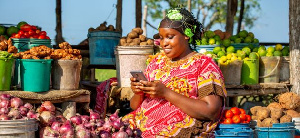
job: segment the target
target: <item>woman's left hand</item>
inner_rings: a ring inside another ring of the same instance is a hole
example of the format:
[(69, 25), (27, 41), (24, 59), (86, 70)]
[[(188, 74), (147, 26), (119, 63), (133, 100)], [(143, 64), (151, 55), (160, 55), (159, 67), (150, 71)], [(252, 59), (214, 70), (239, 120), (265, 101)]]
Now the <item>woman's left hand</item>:
[(145, 86), (140, 86), (139, 88), (144, 91), (145, 94), (150, 96), (152, 98), (164, 98), (166, 93), (169, 89), (160, 81), (158, 80), (154, 80), (156, 81), (150, 81), (152, 82), (146, 81), (139, 81)]

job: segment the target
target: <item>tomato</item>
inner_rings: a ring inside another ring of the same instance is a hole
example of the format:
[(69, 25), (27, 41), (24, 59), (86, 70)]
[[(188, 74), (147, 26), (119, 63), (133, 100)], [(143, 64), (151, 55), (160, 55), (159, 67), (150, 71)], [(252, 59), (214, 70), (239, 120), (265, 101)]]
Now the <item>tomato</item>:
[(22, 39), (27, 37), (24, 35), (20, 35), (21, 40)]
[(234, 115), (232, 118), (232, 122), (236, 124), (240, 123), (241, 121), (240, 117), (238, 116), (240, 115)]
[(15, 38), (19, 39), (20, 38), (20, 34), (15, 34), (14, 37)]
[(25, 24), (21, 26), (20, 29), (24, 31), (28, 31), (31, 30), (31, 25), (27, 24)]
[(230, 118), (226, 118), (223, 123), (226, 124), (232, 124), (233, 122), (234, 121)]
[(225, 113), (225, 117), (228, 118), (232, 118), (234, 114), (233, 113), (231, 110), (227, 110)]
[(39, 35), (35, 34), (34, 36), (33, 34), (33, 38), (34, 38), (38, 39)]
[(49, 35), (48, 37), (47, 35), (45, 39), (50, 39)]
[(240, 108), (234, 107), (233, 106), (230, 110), (232, 111), (234, 115), (239, 115), (241, 113), (239, 109)]
[(44, 35), (39, 35), (38, 39), (46, 39), (46, 36)]
[(19, 35), (23, 35), (24, 33), (24, 31), (23, 30), (19, 30), (18, 33)]
[(36, 34), (36, 32), (32, 30), (29, 30), (28, 32), (30, 36), (32, 36)]
[(239, 116), (241, 120), (241, 122), (244, 121), (248, 120), (247, 119), (246, 114), (240, 114)]
[(240, 113), (241, 114), (246, 114), (246, 111), (244, 109), (240, 108), (239, 107)]
[(249, 123), (251, 120), (251, 116), (250, 115), (246, 115), (246, 121)]
[(32, 30), (37, 30), (37, 27), (33, 25), (31, 27)]
[(29, 38), (30, 36), (28, 32), (25, 32), (24, 34), (25, 38)]
[(44, 31), (42, 31), (38, 34), (41, 35), (47, 36), (47, 33)]
[(36, 30), (36, 34), (39, 34), (41, 31), (40, 30)]
[(11, 36), (13, 38), (15, 38), (16, 33), (12, 33)]

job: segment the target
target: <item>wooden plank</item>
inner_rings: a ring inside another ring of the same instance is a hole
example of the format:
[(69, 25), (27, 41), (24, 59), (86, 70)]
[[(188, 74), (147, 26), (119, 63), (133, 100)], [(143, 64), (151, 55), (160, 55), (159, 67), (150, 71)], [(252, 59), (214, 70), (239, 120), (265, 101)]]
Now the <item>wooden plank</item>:
[[(83, 94), (76, 97), (74, 97), (63, 99), (53, 100), (49, 100), (53, 103), (60, 103), (69, 101), (73, 102), (82, 103), (89, 103), (90, 101), (90, 95), (88, 94)], [(28, 102), (33, 104), (37, 104), (42, 102), (41, 100), (25, 99), (21, 99), (25, 102)]]
[(290, 90), (286, 88), (263, 88), (258, 90), (248, 89), (249, 90), (245, 89), (227, 89), (228, 97), (240, 96), (257, 95), (262, 95), (273, 94), (277, 94), (287, 92)]

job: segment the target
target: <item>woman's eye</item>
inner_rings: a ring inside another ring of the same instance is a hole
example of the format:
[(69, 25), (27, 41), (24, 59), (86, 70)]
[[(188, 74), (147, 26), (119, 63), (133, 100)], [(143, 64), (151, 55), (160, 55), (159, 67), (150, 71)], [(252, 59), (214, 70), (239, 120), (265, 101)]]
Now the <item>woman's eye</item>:
[(168, 39), (173, 39), (174, 36), (172, 35), (173, 36), (168, 36)]

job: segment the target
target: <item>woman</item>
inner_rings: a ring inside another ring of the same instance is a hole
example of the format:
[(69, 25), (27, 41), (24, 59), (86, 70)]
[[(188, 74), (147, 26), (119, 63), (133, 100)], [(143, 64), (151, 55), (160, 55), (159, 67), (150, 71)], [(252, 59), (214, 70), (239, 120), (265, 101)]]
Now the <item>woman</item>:
[(160, 45), (164, 52), (157, 54), (154, 59), (150, 62), (146, 69), (145, 74), (149, 81), (138, 81), (134, 78), (131, 78), (131, 88), (135, 94), (130, 101), (130, 106), (134, 111), (123, 117), (123, 119), (129, 119), (132, 127), (138, 128), (143, 132), (142, 136), (146, 138), (153, 137), (213, 137), (213, 131), (219, 122), (221, 113), (223, 108), (226, 95), (226, 91), (221, 71), (211, 58), (193, 51), (193, 49), (190, 45), (195, 46), (195, 40), (201, 39), (202, 26), (193, 16), (190, 12), (185, 9), (176, 8), (169, 11), (166, 17), (161, 22), (159, 26)]

